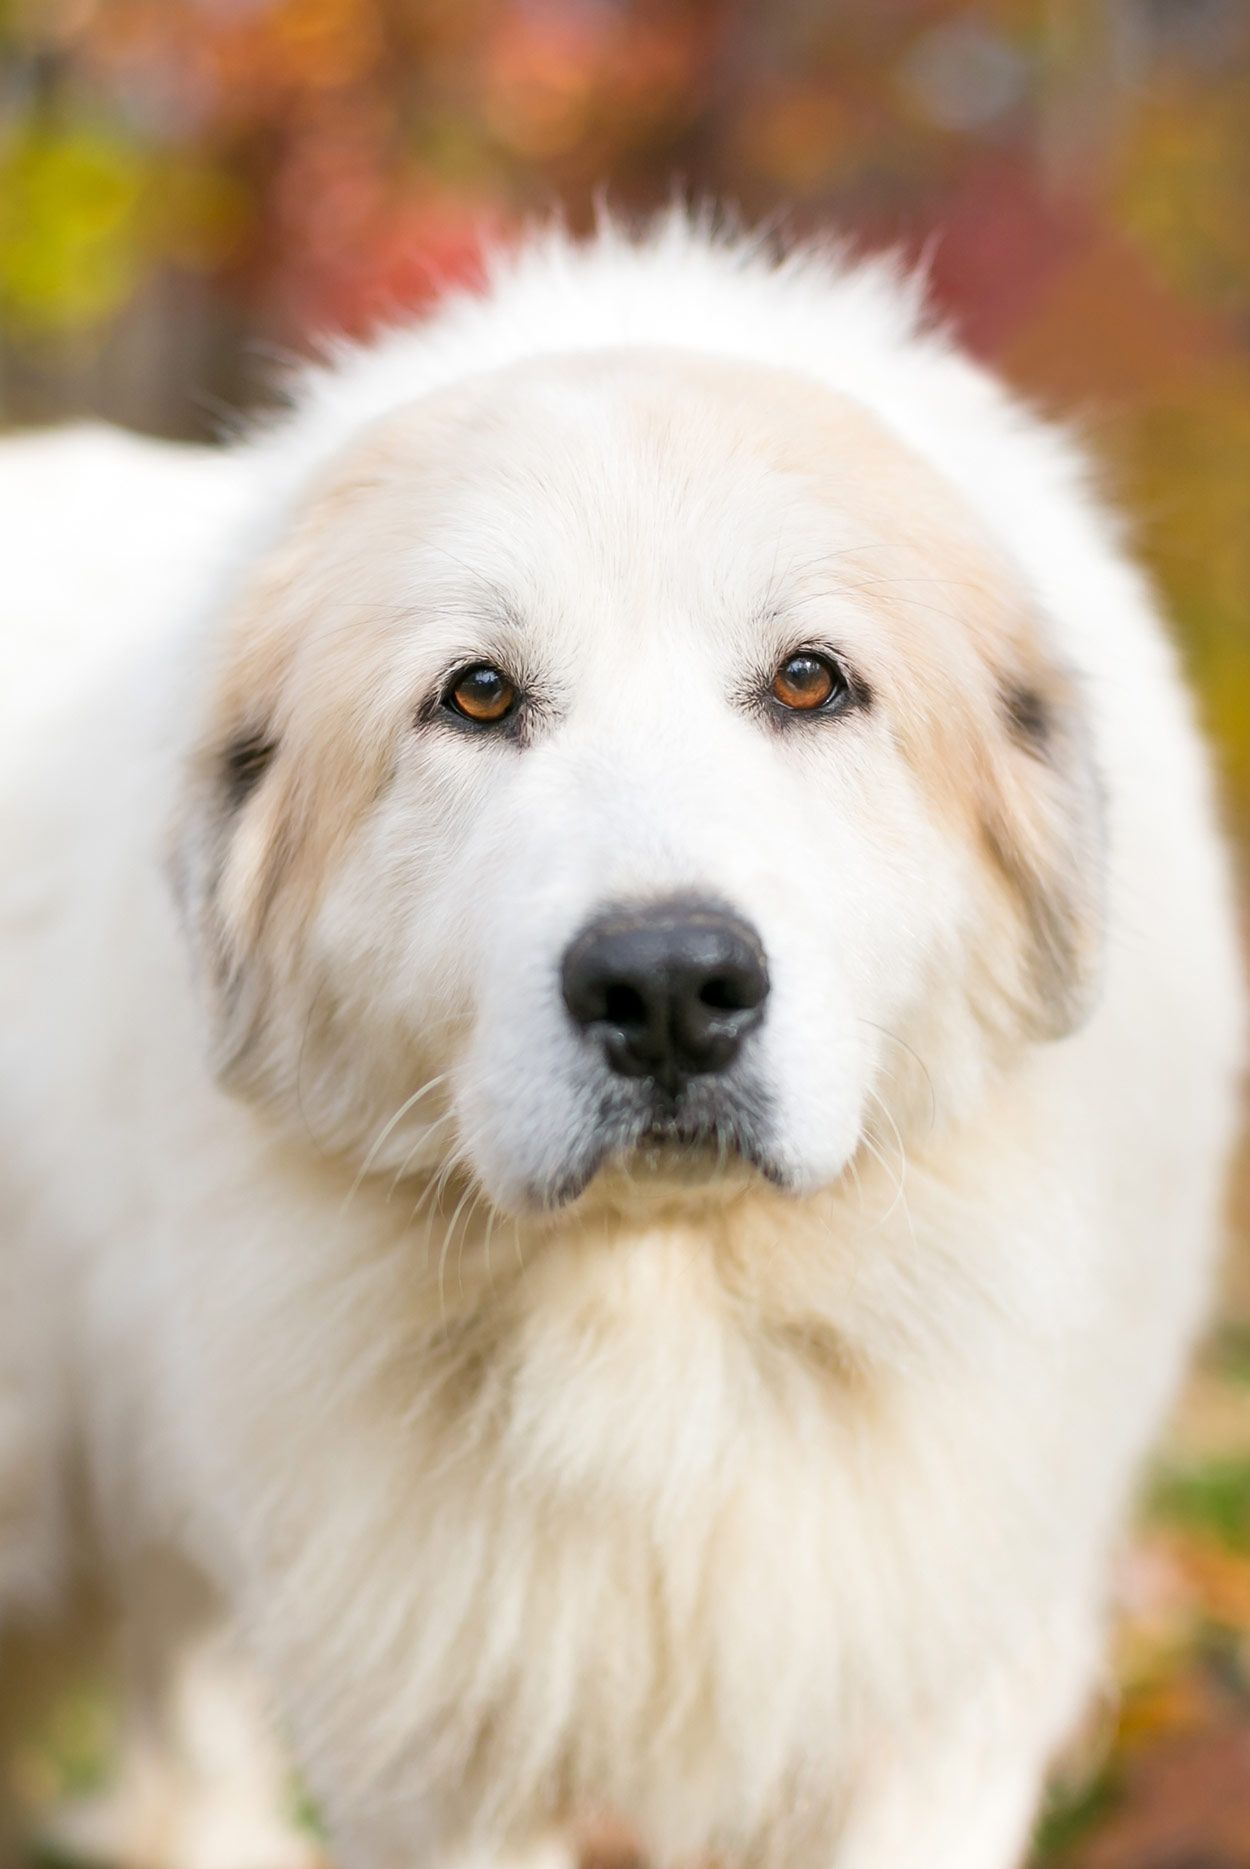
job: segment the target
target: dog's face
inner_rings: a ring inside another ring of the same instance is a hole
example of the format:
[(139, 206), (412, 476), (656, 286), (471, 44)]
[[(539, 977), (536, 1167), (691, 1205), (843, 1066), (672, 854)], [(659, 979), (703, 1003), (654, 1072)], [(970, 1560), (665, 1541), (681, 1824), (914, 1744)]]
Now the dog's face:
[(322, 481), (241, 602), (179, 833), (178, 875), (211, 997), (219, 1069), (231, 1087), (285, 1110), (326, 1146), (393, 1175), (460, 1161), (504, 1208), (556, 1207), (588, 1188), (762, 1175), (795, 1192), (834, 1181), (879, 1120), (901, 1127), (965, 1105), (1005, 1046), (1065, 1033), (1082, 1013), (1095, 964), (1099, 896), (1096, 798), (1074, 697), (1022, 588), (937, 476), (851, 403), (784, 373), (655, 352), (536, 362), (441, 393), (373, 428)]

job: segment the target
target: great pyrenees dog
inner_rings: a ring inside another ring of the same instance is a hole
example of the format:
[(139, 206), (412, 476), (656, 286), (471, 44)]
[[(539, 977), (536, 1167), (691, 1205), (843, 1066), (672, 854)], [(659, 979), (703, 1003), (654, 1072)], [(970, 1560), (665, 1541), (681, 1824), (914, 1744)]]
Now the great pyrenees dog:
[(176, 1645), (178, 1600), (200, 1592), (237, 1627), (345, 1869), (551, 1860), (606, 1817), (662, 1869), (1008, 1869), (1025, 1847), (1048, 1766), (1097, 1682), (1112, 1563), (1134, 1487), (1207, 1300), (1243, 1038), (1234, 917), (1205, 758), (1156, 608), (1072, 447), (957, 352), (892, 267), (803, 250), (781, 261), (671, 218), (642, 238), (541, 236), (496, 265), (489, 287), (306, 374), (281, 419), (218, 452), (88, 430), (13, 440), (0, 453), (4, 591), (0, 880), (0, 1602), (25, 1651), (95, 1575), (121, 1599), (145, 1652)]

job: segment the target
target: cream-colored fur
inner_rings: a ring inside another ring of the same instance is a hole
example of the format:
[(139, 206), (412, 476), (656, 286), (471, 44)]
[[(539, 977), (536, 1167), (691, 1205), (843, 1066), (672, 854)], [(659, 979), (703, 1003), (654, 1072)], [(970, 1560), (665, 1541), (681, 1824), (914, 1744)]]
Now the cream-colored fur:
[[(1022, 1850), (1047, 1764), (1095, 1680), (1109, 1564), (1135, 1479), (1205, 1305), (1241, 1050), (1240, 970), (1206, 770), (1170, 649), (1072, 450), (924, 327), (911, 291), (883, 269), (719, 247), (674, 219), (637, 247), (608, 230), (586, 250), (549, 238), (500, 266), (490, 291), (310, 374), (273, 430), (214, 455), (88, 431), (10, 442), (0, 454), (5, 585), (0, 750), (0, 1096), (5, 1224), (0, 1270), (0, 1604), (28, 1620), (70, 1574), (77, 1484), (121, 1590), (168, 1552), (201, 1574), (241, 1632), (348, 1869), (546, 1854), (588, 1816), (626, 1823), (656, 1862), (1006, 1869)], [(560, 1002), (560, 956), (596, 912), (676, 894), (714, 897), (757, 928), (773, 980), (766, 1011), (712, 1116), (738, 1149), (628, 1147), (635, 1110)], [(521, 738), (461, 731), (437, 704), (451, 669), (499, 661), (528, 696)], [(838, 656), (862, 703), (836, 718), (782, 720), (768, 709), (772, 670), (801, 646)]]

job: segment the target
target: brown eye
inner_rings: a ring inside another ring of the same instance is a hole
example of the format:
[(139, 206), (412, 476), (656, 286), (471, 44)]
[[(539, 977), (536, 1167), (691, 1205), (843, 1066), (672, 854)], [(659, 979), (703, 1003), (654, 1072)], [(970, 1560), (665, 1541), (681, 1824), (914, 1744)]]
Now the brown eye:
[(804, 651), (789, 657), (778, 669), (773, 679), (771, 691), (775, 699), (791, 710), (812, 711), (823, 707), (846, 692), (846, 681), (834, 664), (824, 657), (811, 652)]
[(492, 724), (503, 720), (513, 711), (518, 699), (516, 687), (498, 668), (486, 663), (476, 663), (460, 671), (453, 677), (444, 697), (444, 704), (466, 719), (483, 724)]

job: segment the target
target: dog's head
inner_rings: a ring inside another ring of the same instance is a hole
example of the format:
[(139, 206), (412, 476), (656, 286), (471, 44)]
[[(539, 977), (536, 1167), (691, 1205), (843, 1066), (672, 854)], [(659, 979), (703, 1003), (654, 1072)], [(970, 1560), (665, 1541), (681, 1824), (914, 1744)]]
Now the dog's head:
[(1101, 906), (1097, 793), (1076, 693), (1018, 576), (939, 478), (864, 411), (811, 382), (753, 366), (648, 351), (533, 362), (441, 392), (373, 426), (309, 493), (284, 539), (255, 573), (232, 619), (178, 834), (177, 875), (210, 1000), (217, 1067), (229, 1087), (289, 1112), (327, 1147), (392, 1174), (462, 1160), (502, 1206), (556, 1205), (614, 1173), (762, 1175), (798, 1191), (833, 1181), (880, 1118), (901, 1127), (966, 1107), (1006, 1048), (1064, 1034), (1083, 1016), (1096, 970)]

